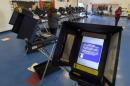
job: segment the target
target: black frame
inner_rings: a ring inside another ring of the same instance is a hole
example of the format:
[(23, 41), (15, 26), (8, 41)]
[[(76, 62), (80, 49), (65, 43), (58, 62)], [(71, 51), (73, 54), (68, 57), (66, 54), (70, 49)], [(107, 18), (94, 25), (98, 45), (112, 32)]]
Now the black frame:
[[(71, 66), (72, 69), (70, 73), (70, 78), (79, 82), (79, 81), (83, 81), (82, 80), (86, 82), (89, 81), (91, 83), (95, 83), (96, 85), (97, 86), (103, 86), (105, 82), (109, 82), (107, 83), (111, 86), (114, 86), (116, 77), (117, 68), (118, 60), (119, 50), (117, 52), (116, 64), (115, 68), (114, 75), (112, 83), (111, 83), (103, 76), (107, 57), (108, 51), (108, 47), (110, 46), (110, 42), (112, 35), (118, 32), (120, 32), (120, 36), (118, 40), (119, 43), (118, 46), (119, 49), (120, 43), (122, 27), (113, 26), (105, 25), (90, 24), (80, 23), (68, 22), (64, 22), (60, 33), (56, 49), (55, 48), (54, 56), (52, 62), (54, 65), (61, 66)], [(87, 73), (80, 70), (75, 69), (73, 66), (74, 63), (77, 62), (78, 55), (80, 47), (80, 46), (84, 32), (90, 33), (94, 33), (104, 35), (107, 37), (104, 40), (104, 44), (102, 52), (101, 61), (101, 63), (99, 65), (99, 75), (97, 76), (91, 74), (87, 74)], [(73, 51), (72, 49), (70, 56), (69, 57), (69, 62), (67, 63), (59, 60), (63, 57), (62, 56), (63, 52), (65, 43), (67, 39), (67, 34), (71, 34), (75, 36), (74, 43), (72, 47)], [(78, 74), (74, 74), (74, 72), (76, 73)], [(85, 76), (87, 77), (89, 78), (85, 78)]]

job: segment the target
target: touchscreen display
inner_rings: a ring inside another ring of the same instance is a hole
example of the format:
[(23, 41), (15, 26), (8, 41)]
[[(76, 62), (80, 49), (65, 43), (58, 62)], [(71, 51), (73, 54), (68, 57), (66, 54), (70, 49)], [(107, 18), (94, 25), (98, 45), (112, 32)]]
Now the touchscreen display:
[(98, 69), (101, 57), (102, 51), (104, 40), (105, 39), (95, 38), (93, 37), (83, 36), (82, 43), (81, 43), (79, 52), (78, 56), (77, 63), (82, 65), (85, 66), (92, 68), (97, 70)]

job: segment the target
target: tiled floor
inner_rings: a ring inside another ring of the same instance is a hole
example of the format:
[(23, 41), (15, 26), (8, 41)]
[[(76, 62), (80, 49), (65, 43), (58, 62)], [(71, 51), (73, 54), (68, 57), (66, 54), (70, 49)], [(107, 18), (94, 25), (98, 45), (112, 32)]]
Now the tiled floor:
[[(11, 32), (7, 32), (5, 33), (1, 33), (0, 35), (0, 86), (31, 86), (30, 84), (26, 82), (26, 80), (31, 74), (31, 72), (26, 69), (33, 63), (36, 62), (40, 63), (46, 60), (46, 58), (39, 53), (35, 53), (28, 55), (26, 55), (24, 47), (25, 43), (23, 40), (17, 39), (16, 38), (16, 34), (15, 34)], [(116, 86), (129, 86), (130, 82), (129, 78), (130, 76), (130, 68), (129, 64), (130, 58), (130, 21), (125, 18), (121, 18), (119, 24), (119, 26), (121, 26), (125, 27), (122, 34), (122, 39), (120, 53), (120, 57), (118, 69), (116, 84)], [(68, 74), (65, 72), (61, 70), (59, 71), (54, 73), (48, 76), (44, 79), (43, 84), (42, 86), (75, 86), (75, 82), (69, 79)], [(107, 25), (114, 25), (114, 18), (112, 17), (91, 16), (89, 16), (87, 17), (89, 18), (83, 21), (86, 23), (104, 24)], [(6, 41), (2, 41), (1, 39), (6, 38), (4, 37), (8, 37), (12, 39)]]

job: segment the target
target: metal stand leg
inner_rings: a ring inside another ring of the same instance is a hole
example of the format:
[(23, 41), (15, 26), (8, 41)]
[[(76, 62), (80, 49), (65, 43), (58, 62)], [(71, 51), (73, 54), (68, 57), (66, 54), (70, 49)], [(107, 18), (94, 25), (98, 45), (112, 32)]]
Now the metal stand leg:
[[(42, 54), (48, 58), (48, 60), (44, 71), (43, 74), (42, 78), (39, 84), (39, 86), (42, 86), (42, 84), (46, 74), (49, 63), (52, 59), (53, 53), (54, 53), (55, 45), (57, 44), (54, 44), (51, 51), (50, 55), (47, 55), (44, 51), (43, 49), (39, 49), (39, 50)], [(70, 71), (66, 68), (62, 67), (59, 67), (63, 70), (68, 72)]]
[(42, 51), (44, 50), (40, 49), (38, 50), (47, 57), (48, 57), (48, 62), (47, 63), (44, 71), (43, 74), (41, 81), (39, 84), (39, 86), (41, 86), (43, 82), (45, 75), (47, 71), (47, 70), (50, 60), (52, 60), (52, 58), (55, 47), (56, 44), (54, 44), (52, 48), (51, 52), (49, 56), (44, 52)]

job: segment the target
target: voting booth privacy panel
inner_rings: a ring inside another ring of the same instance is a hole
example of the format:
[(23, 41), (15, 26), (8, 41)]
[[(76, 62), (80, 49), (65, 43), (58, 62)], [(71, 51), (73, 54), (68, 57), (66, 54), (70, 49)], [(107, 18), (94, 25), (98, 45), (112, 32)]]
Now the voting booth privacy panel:
[(25, 11), (22, 13), (18, 13), (14, 11), (12, 16), (9, 22), (9, 24), (12, 24), (13, 26), (13, 27), (12, 31), (18, 34), (18, 36), (17, 37), (21, 39), (29, 38), (28, 39), (30, 40), (34, 38), (33, 35), (34, 37), (33, 33), (34, 35), (34, 31), (35, 33), (37, 29), (36, 28), (37, 23), (38, 21), (32, 18), (29, 12), (30, 11)]
[(63, 66), (69, 66), (71, 67), (70, 76), (71, 79), (76, 80), (79, 84), (80, 85), (85, 85), (83, 84), (92, 86), (114, 86), (115, 82), (117, 69), (119, 52), (121, 37), (122, 27), (113, 26), (103, 25), (90, 24), (69, 22), (64, 22), (60, 33), (59, 38), (56, 49), (54, 53), (53, 62), (54, 65)]

